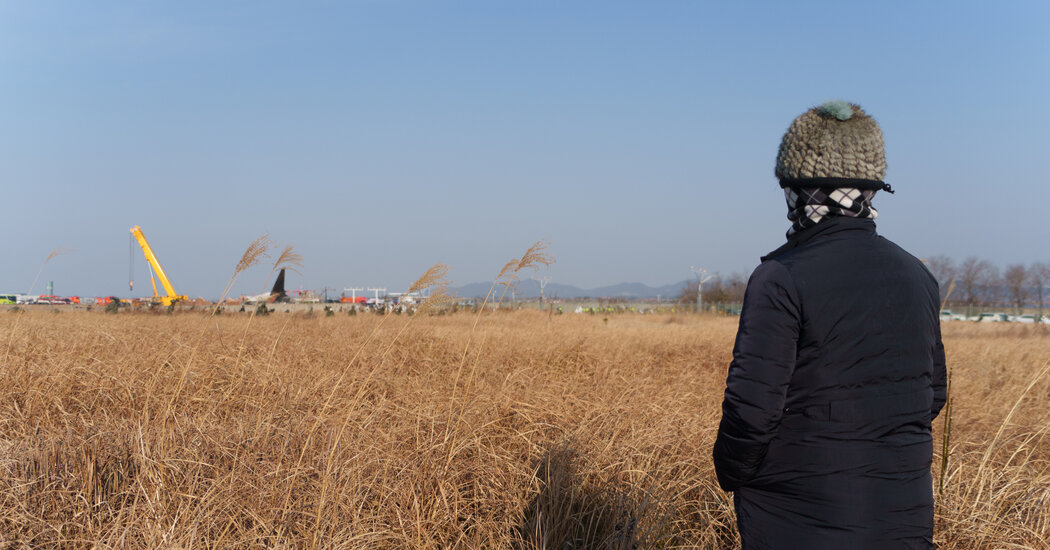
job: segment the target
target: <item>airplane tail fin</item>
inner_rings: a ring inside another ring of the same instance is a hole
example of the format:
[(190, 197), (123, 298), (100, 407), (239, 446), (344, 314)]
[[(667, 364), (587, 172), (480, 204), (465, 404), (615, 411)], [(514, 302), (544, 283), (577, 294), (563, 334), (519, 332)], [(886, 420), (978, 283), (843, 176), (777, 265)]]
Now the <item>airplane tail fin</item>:
[(285, 289), (285, 269), (282, 268), (279, 273), (271, 292), (271, 296), (275, 302), (278, 301), (286, 301), (288, 298)]

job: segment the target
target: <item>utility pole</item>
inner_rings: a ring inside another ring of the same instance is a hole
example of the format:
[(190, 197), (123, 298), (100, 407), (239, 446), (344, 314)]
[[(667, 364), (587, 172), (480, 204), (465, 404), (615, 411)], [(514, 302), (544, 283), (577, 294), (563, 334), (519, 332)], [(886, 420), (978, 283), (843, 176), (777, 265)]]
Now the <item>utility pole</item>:
[(328, 304), (328, 291), (331, 290), (333, 291), (337, 289), (333, 288), (330, 288), (326, 286), (323, 289), (324, 299), (324, 303)]
[(375, 292), (375, 301), (377, 305), (378, 303), (378, 296), (379, 292), (386, 292), (388, 288), (371, 288), (371, 287), (366, 290), (371, 291)]
[(352, 302), (356, 304), (356, 292), (364, 290), (363, 288), (355, 287), (344, 287), (344, 293), (349, 290), (352, 294)]
[(537, 281), (539, 285), (541, 293), (541, 311), (545, 302), (545, 289), (546, 285), (550, 282), (551, 278), (550, 276), (538, 277), (533, 276), (532, 279)]
[(691, 266), (690, 269), (694, 274), (696, 276), (698, 285), (696, 302), (697, 312), (702, 312), (702, 284), (712, 278), (712, 275), (707, 275), (707, 270), (695, 266)]

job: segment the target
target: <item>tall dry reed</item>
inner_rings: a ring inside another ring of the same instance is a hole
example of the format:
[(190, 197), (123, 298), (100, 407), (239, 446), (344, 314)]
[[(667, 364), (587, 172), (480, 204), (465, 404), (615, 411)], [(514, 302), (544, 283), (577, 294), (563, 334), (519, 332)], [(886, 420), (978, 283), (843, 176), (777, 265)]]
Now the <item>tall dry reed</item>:
[[(732, 548), (736, 543), (730, 499), (716, 485), (709, 457), (735, 328), (734, 319), (676, 315), (551, 316), (529, 311), (490, 313), (481, 323), (471, 314), (306, 317), (288, 313), (256, 318), (245, 331), (247, 316), (178, 312), (173, 315), (33, 312), (17, 315), (0, 312), (0, 325), (11, 345), (0, 388), (0, 548), (250, 548)], [(1036, 327), (945, 324), (944, 337), (952, 367), (953, 425), (943, 489), (938, 497), (936, 538), (941, 548), (1046, 548), (1050, 539), (1050, 376), (1046, 372), (1050, 335)], [(457, 381), (468, 339), (486, 340), (470, 384)]]

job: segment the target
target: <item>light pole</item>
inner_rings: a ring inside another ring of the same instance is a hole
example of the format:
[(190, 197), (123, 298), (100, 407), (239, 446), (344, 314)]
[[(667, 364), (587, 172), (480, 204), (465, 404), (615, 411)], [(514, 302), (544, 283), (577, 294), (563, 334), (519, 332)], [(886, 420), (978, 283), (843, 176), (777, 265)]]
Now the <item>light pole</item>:
[(366, 290), (371, 291), (375, 292), (375, 304), (377, 308), (378, 306), (378, 296), (379, 292), (386, 292), (388, 288), (371, 288), (371, 287)]
[(538, 277), (533, 276), (532, 279), (537, 281), (539, 285), (541, 293), (541, 310), (543, 309), (543, 305), (545, 302), (545, 286), (550, 282), (551, 278), (550, 276)]
[(702, 311), (702, 284), (712, 278), (712, 276), (707, 274), (707, 270), (695, 266), (691, 266), (690, 269), (696, 277), (698, 286), (697, 291), (696, 305), (698, 313)]

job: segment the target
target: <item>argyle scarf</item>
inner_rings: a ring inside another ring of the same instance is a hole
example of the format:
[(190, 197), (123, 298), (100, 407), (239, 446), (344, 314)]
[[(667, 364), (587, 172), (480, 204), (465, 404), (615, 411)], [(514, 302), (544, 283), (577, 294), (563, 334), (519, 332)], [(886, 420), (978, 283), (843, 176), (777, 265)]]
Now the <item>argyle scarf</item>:
[(803, 230), (816, 225), (826, 218), (841, 216), (860, 218), (876, 219), (878, 214), (871, 204), (872, 199), (877, 191), (852, 188), (841, 188), (788, 187), (784, 189), (789, 212), (787, 217), (793, 223), (787, 232), (788, 237)]

